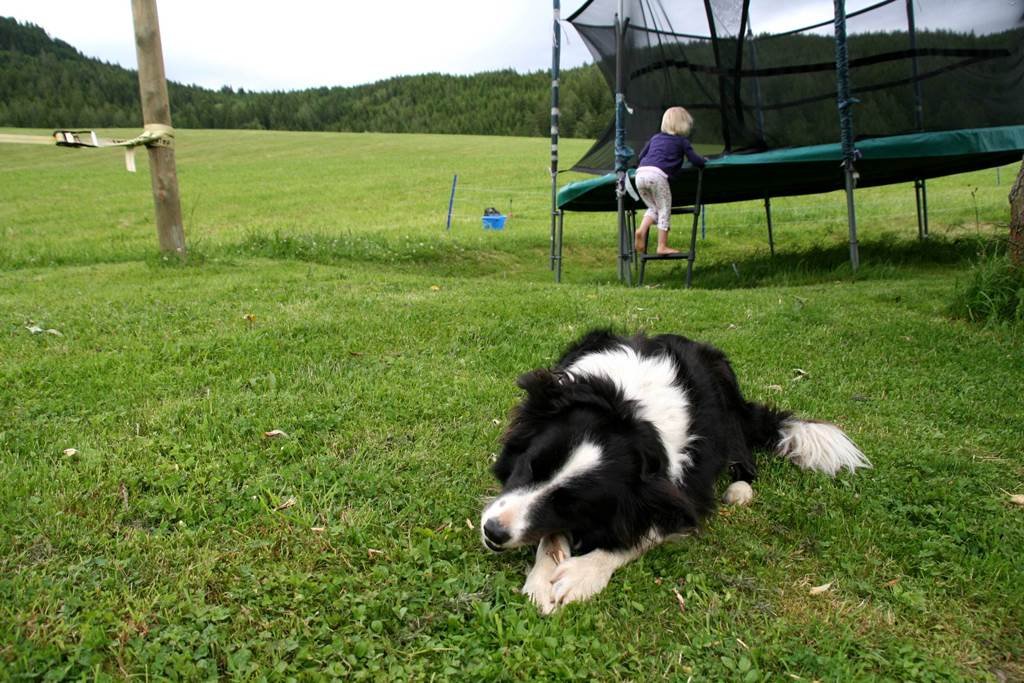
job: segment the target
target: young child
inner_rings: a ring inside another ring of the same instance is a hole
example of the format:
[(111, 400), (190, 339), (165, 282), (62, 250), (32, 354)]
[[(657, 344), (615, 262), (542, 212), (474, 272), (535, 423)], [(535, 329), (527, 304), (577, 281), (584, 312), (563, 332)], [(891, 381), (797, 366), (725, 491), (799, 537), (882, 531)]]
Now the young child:
[(667, 243), (671, 217), (672, 199), (669, 181), (681, 168), (685, 157), (695, 166), (703, 169), (707, 160), (695, 151), (687, 137), (692, 129), (693, 118), (685, 108), (676, 106), (667, 109), (663, 116), (660, 133), (655, 134), (647, 143), (639, 155), (639, 166), (635, 174), (634, 183), (638, 193), (648, 208), (635, 234), (635, 250), (640, 252), (645, 250), (649, 228), (657, 222), (658, 231), (657, 254), (662, 255), (679, 253), (679, 250), (669, 247)]

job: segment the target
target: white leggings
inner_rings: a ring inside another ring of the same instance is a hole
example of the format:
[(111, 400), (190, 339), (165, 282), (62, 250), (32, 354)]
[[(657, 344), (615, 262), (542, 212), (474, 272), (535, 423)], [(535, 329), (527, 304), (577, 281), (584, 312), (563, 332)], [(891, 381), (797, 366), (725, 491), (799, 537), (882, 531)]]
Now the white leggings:
[(669, 231), (670, 227), (672, 200), (671, 190), (667, 178), (659, 171), (647, 171), (642, 167), (637, 172), (634, 178), (635, 185), (638, 193), (648, 208), (645, 214), (655, 221), (659, 230)]

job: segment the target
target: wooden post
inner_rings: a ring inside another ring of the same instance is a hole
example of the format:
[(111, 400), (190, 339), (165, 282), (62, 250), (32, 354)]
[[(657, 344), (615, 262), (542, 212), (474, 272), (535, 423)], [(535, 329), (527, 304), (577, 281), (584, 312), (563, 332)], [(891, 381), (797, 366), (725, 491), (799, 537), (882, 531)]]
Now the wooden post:
[[(145, 125), (158, 124), (171, 127), (171, 119), (156, 4), (156, 0), (132, 0), (132, 7), (137, 53), (140, 93), (143, 117)], [(174, 147), (153, 145), (147, 147), (155, 206), (158, 235), (161, 252), (177, 254), (182, 259), (187, 254), (181, 212)]]

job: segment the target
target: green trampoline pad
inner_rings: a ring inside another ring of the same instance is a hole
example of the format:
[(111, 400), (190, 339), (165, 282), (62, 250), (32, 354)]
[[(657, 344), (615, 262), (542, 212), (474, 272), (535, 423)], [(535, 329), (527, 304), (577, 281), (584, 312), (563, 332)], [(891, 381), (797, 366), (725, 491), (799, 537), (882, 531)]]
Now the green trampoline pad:
[[(999, 166), (1021, 160), (1024, 149), (1024, 125), (899, 135), (861, 140), (855, 146), (861, 157), (854, 164), (859, 176), (858, 187), (870, 187), (938, 177)], [(701, 203), (707, 204), (776, 197), (823, 193), (845, 188), (841, 145), (836, 143), (745, 154), (733, 154), (709, 159), (704, 175)], [(557, 193), (558, 208), (567, 211), (616, 211), (615, 174), (608, 175), (567, 184)], [(687, 166), (672, 181), (673, 203), (678, 206), (693, 205), (698, 170)], [(626, 207), (632, 209), (643, 207), (627, 195)]]

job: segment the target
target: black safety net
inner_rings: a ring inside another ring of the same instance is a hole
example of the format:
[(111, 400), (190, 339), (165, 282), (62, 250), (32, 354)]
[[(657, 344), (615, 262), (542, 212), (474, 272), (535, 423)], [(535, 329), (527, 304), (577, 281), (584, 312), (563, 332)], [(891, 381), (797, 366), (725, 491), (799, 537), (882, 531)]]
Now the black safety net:
[[(693, 142), (732, 153), (836, 142), (840, 139), (836, 89), (836, 49), (833, 0), (589, 0), (568, 19), (589, 48), (613, 92), (616, 84), (616, 19), (621, 7), (624, 28), (621, 52), (624, 100), (632, 111), (626, 118), (626, 142), (636, 152), (658, 130), (666, 107), (684, 105), (694, 117)], [(1024, 124), (1024, 2), (1017, 0), (851, 0), (846, 3), (850, 85), (853, 99), (853, 128), (857, 139), (923, 131), (938, 131)], [(614, 123), (573, 169), (604, 173), (614, 167)]]

